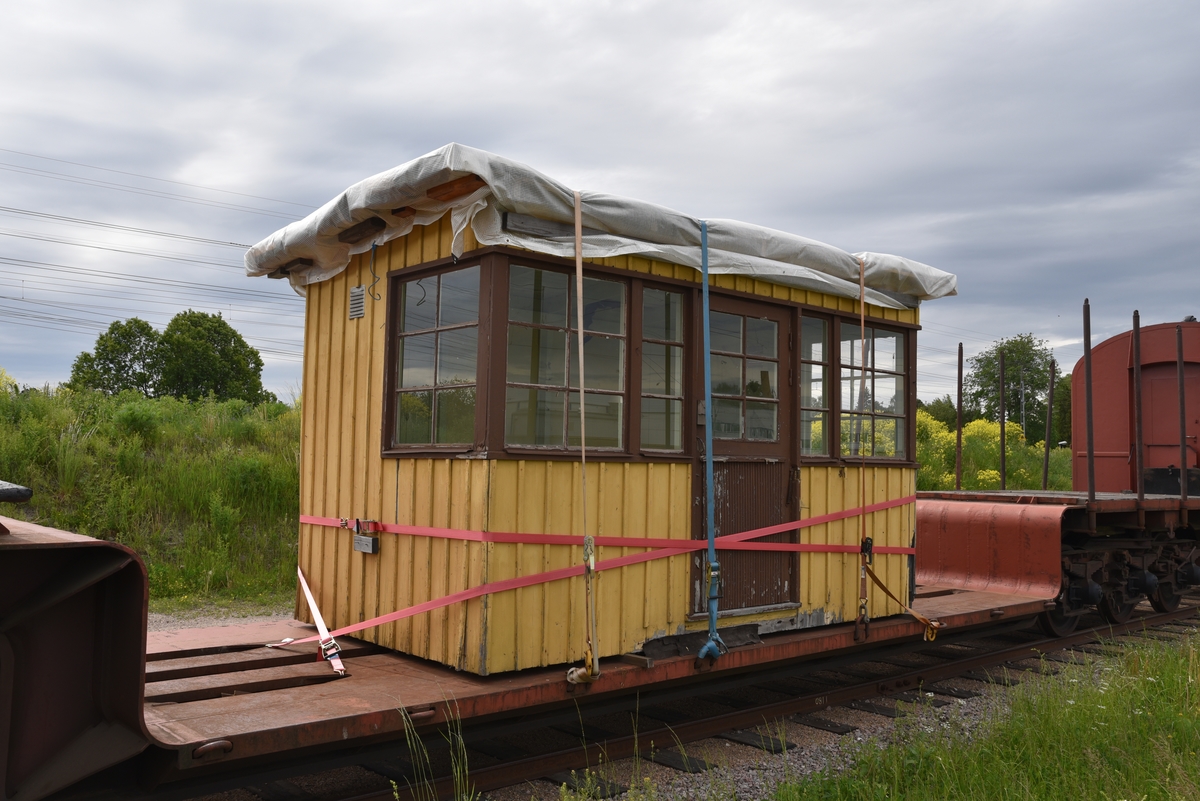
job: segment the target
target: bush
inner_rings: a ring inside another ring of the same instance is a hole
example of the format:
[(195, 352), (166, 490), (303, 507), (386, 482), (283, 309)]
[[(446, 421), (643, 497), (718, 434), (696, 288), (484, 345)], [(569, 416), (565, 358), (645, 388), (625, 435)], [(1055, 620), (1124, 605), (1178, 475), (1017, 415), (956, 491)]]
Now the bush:
[(243, 400), (187, 402), (168, 397), (149, 399), (132, 390), (112, 395), (90, 390), (22, 390), (0, 387), (0, 478), (33, 487), (35, 496), (27, 505), (0, 504), (0, 513), (118, 542), (136, 549), (147, 563), (153, 598), (221, 593), (238, 597), (290, 592), (294, 585), (299, 492), (299, 411), (277, 401), (255, 406)]
[[(955, 483), (956, 433), (923, 409), (916, 411), (917, 443), (917, 459), (921, 466), (917, 478), (917, 490), (953, 490)], [(963, 470), (962, 487), (966, 490), (994, 490), (1000, 487), (999, 458), (999, 423), (978, 418), (963, 427)], [(1006, 486), (1010, 489), (1040, 489), (1044, 451), (1042, 442), (1028, 444), (1018, 423), (1008, 422), (1006, 430)], [(1070, 450), (1052, 447), (1051, 454), (1048, 488), (1054, 490), (1070, 490), (1072, 486)]]

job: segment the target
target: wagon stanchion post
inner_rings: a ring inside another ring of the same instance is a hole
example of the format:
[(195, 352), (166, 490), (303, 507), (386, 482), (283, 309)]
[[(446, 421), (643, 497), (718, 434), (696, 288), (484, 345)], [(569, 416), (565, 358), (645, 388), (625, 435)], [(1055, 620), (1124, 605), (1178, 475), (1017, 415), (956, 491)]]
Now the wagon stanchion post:
[(1186, 413), (1185, 370), (1183, 336), (1182, 326), (1177, 324), (1176, 329), (1177, 361), (1177, 376), (1179, 408), (1180, 456), (1180, 508), (1181, 522), (1185, 527), (1188, 523), (1188, 514), (1186, 506), (1188, 499), (1188, 449), (1186, 429)]
[(1005, 355), (1003, 349), (1000, 349), (998, 355), (999, 387), (999, 420), (1000, 424), (999, 443), (1000, 491), (1006, 490), (1006, 420), (1005, 397)]
[(1137, 309), (1133, 313), (1132, 342), (1134, 426), (1135, 436), (1134, 451), (1135, 486), (1137, 491), (1138, 511), (1138, 525), (1140, 529), (1145, 529), (1145, 512), (1144, 507), (1145, 493), (1144, 470), (1144, 439), (1142, 407), (1141, 355), (1140, 344), (1140, 313)]
[(962, 490), (962, 443), (963, 421), (963, 345), (960, 341), (958, 345), (957, 402), (956, 407), (956, 418), (957, 422), (956, 433), (956, 469), (955, 490)]
[(1054, 390), (1056, 374), (1056, 362), (1053, 358), (1050, 363), (1050, 370), (1046, 411), (1046, 419), (1044, 443), (1042, 482), (1041, 487), (1043, 491), (1048, 490), (1048, 480), (1051, 444)]
[(1090, 304), (1089, 299), (1085, 298), (1083, 308), (1085, 387), (1086, 453), (1088, 498), (1087, 502), (1089, 531), (1096, 532), (1096, 498), (1094, 448), (1094, 434), (1091, 337)]

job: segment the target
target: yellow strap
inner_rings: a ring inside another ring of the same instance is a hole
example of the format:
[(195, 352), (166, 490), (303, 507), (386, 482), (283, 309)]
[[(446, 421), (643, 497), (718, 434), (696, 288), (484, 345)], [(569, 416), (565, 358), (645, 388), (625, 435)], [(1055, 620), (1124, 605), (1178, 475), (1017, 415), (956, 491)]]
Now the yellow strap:
[(924, 639), (930, 642), (935, 640), (939, 629), (945, 626), (938, 620), (925, 617), (905, 604), (890, 591), (869, 567), (865, 567), (866, 572), (875, 584), (890, 598), (898, 604), (909, 614), (925, 626)]

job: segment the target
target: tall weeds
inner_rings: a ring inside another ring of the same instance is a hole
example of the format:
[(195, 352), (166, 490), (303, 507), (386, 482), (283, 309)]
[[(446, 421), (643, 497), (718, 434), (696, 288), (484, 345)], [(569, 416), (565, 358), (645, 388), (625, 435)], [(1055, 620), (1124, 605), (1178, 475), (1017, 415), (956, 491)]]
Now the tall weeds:
[(252, 406), (242, 401), (188, 403), (170, 398), (148, 399), (133, 391), (115, 396), (61, 389), (23, 390), (0, 388), (0, 478), (34, 488), (33, 501), (24, 505), (0, 504), (0, 513), (118, 542), (136, 549), (147, 563), (152, 597), (165, 598), (221, 594), (238, 598), (290, 593), (294, 584), (299, 490), (299, 409), (280, 403)]

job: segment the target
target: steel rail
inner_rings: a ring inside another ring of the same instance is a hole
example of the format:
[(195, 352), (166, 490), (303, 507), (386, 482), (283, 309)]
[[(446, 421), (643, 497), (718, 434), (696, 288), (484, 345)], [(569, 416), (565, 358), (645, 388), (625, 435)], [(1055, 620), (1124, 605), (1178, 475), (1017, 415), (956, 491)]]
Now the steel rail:
[[(969, 671), (993, 666), (1091, 642), (1104, 637), (1118, 636), (1198, 615), (1200, 605), (1182, 607), (1172, 612), (1150, 614), (1125, 623), (1099, 626), (1063, 637), (1048, 637), (1035, 641), (917, 669), (886, 678), (818, 691), (789, 699), (673, 725), (664, 725), (642, 732), (609, 739), (601, 743), (585, 743), (579, 747), (530, 757), (470, 771), (470, 782), (478, 792), (496, 789), (559, 772), (584, 769), (614, 760), (649, 755), (652, 742), (688, 743), (730, 731), (749, 728), (791, 715), (819, 712), (829, 707), (918, 688), (922, 685), (955, 677)], [(430, 789), (440, 797), (449, 797), (453, 790), (453, 777), (443, 777), (433, 782), (431, 788), (421, 787), (422, 798)], [(393, 797), (391, 790), (349, 797), (343, 801), (384, 801)], [(416, 798), (409, 788), (399, 788), (399, 799)]]

